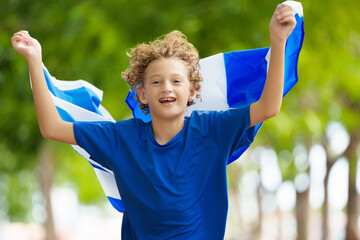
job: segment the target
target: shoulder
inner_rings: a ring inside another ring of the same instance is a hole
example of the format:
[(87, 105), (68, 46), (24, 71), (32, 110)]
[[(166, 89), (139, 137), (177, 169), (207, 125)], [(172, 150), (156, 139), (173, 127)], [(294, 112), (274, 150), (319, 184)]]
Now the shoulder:
[(197, 110), (193, 111), (192, 110), (190, 117), (189, 115), (190, 120), (192, 118), (201, 118), (208, 117), (214, 112), (216, 111)]
[(189, 117), (187, 117), (188, 125), (189, 128), (193, 130), (200, 130), (203, 132), (211, 132), (212, 128), (216, 125), (217, 120), (222, 113), (222, 112), (215, 111), (197, 110), (193, 111)]
[(212, 111), (200, 110), (196, 110), (192, 112), (189, 118), (192, 119), (211, 119), (220, 118), (233, 117), (231, 116), (238, 117), (245, 117), (249, 116), (250, 112), (250, 104), (249, 106), (245, 106), (240, 108), (233, 108), (221, 111)]
[(142, 138), (144, 136), (148, 136), (143, 132), (147, 132), (149, 127), (151, 127), (151, 122), (145, 122), (142, 120), (138, 118), (133, 118), (125, 120), (124, 120), (114, 123), (115, 128), (114, 129), (118, 138), (127, 139)]
[(250, 112), (249, 105), (241, 108), (234, 108), (223, 111), (193, 111), (189, 119), (189, 125), (200, 125), (209, 128), (222, 128), (220, 129), (228, 128), (230, 129), (239, 127), (243, 128), (244, 126), (245, 128), (250, 126)]
[(130, 119), (118, 121), (114, 123), (117, 127), (145, 127), (150, 124), (148, 123), (150, 122), (145, 122), (141, 119), (137, 118), (130, 118)]
[(195, 122), (199, 122), (206, 121), (212, 118), (218, 114), (216, 111), (197, 110), (196, 110), (194, 111), (192, 111), (191, 115), (188, 117), (187, 117), (190, 123)]
[(132, 119), (117, 121), (118, 122), (104, 121), (88, 122), (84, 121), (80, 121), (74, 122), (74, 130), (75, 134), (78, 133), (83, 132), (81, 133), (88, 132), (94, 132), (92, 131), (102, 132), (105, 134), (109, 134), (133, 131), (140, 130), (146, 127), (149, 123), (145, 123), (140, 119), (130, 118)]
[(142, 139), (147, 134), (143, 134), (148, 128), (149, 123), (145, 123), (139, 119), (131, 119), (115, 122), (74, 122), (74, 133), (76, 141), (79, 145), (85, 149), (94, 148), (95, 145), (104, 148), (110, 148), (115, 149), (119, 146), (118, 142), (126, 142), (130, 139)]

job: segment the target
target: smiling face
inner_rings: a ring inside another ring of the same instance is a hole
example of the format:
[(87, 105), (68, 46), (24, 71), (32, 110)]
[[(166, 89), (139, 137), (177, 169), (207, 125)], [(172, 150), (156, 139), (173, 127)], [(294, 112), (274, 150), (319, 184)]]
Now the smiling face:
[(155, 118), (161, 120), (173, 120), (179, 118), (184, 118), (184, 116), (188, 101), (194, 100), (196, 96), (196, 92), (194, 88), (190, 83), (188, 76), (188, 70), (182, 60), (172, 58), (160, 58), (151, 62), (146, 69), (143, 81), (143, 87), (139, 88), (138, 93), (140, 101), (144, 104), (148, 104), (153, 121)]

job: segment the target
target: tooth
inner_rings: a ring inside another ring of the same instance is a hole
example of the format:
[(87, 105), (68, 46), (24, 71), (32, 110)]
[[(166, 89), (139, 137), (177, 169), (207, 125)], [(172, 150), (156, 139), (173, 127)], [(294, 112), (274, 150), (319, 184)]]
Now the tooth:
[(165, 99), (161, 99), (160, 102), (170, 101), (171, 102), (175, 102), (175, 99), (171, 98), (163, 98)]

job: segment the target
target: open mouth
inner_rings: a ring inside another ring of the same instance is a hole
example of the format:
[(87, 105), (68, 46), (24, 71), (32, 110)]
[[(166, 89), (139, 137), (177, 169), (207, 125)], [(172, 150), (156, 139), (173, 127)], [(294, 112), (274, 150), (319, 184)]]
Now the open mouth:
[(160, 102), (161, 103), (174, 102), (177, 100), (174, 98), (163, 98), (159, 100)]

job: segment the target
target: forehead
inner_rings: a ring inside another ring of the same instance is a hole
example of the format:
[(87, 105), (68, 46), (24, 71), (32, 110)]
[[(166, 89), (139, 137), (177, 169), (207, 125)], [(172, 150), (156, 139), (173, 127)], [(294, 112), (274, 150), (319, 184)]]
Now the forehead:
[(153, 76), (157, 75), (164, 76), (177, 75), (181, 75), (187, 78), (188, 74), (188, 70), (185, 64), (182, 60), (174, 58), (158, 58), (160, 59), (153, 60), (147, 67), (145, 71), (145, 79), (150, 78)]

